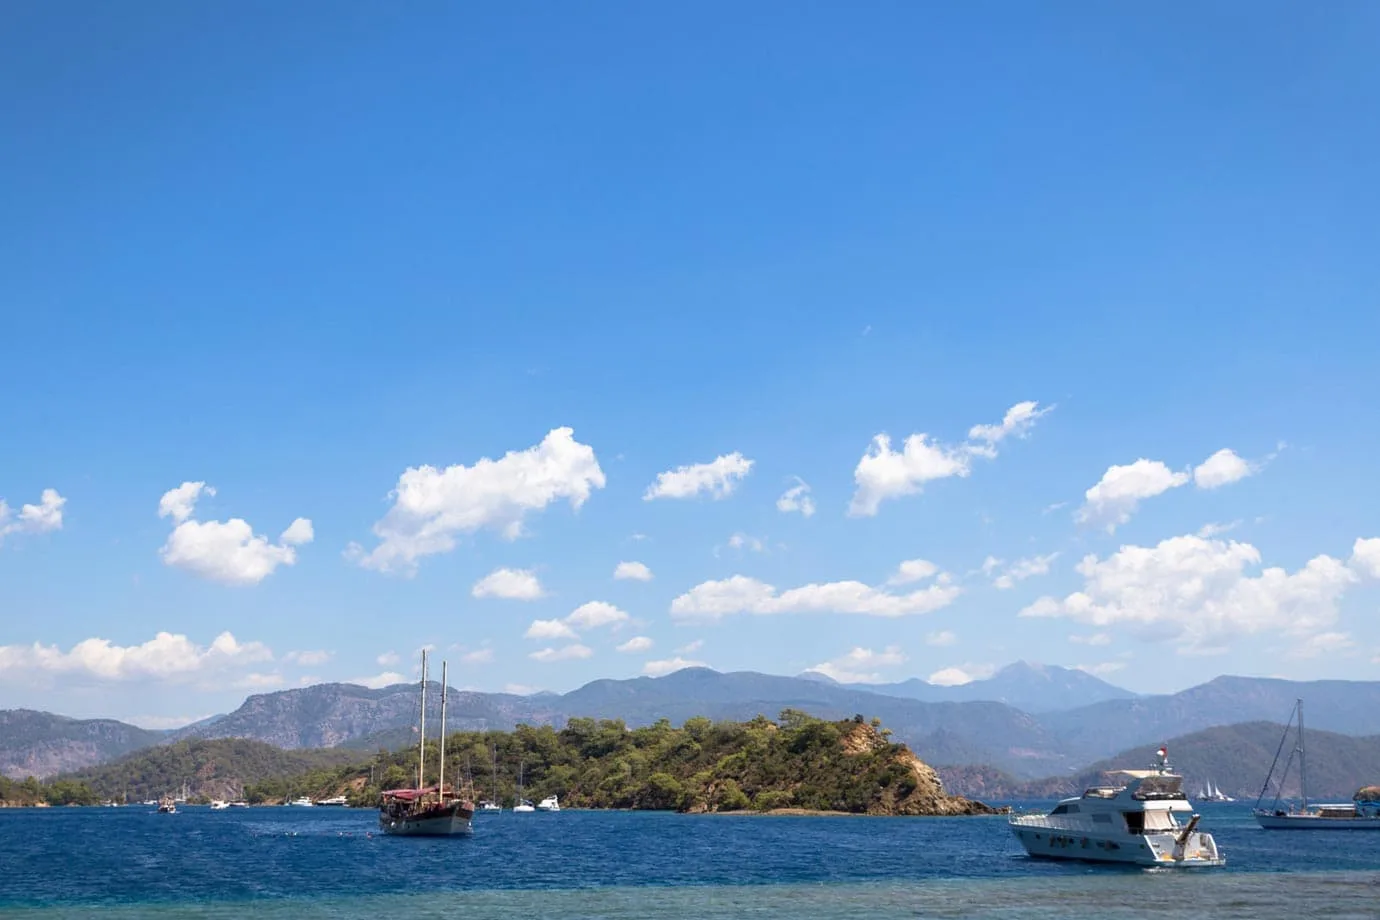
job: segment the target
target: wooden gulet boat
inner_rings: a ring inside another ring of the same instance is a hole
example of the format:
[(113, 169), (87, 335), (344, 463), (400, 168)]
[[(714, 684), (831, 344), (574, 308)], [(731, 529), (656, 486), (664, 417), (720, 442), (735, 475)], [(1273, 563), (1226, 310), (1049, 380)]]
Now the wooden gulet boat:
[(379, 824), (385, 834), (403, 836), (465, 836), (473, 834), (472, 821), (474, 807), (467, 790), (456, 791), (445, 784), (445, 734), (447, 679), (447, 664), (443, 662), (442, 679), (440, 757), (437, 784), (427, 787), (425, 770), (427, 651), (422, 651), (422, 662), (418, 780), (415, 788), (383, 791), (380, 805)]

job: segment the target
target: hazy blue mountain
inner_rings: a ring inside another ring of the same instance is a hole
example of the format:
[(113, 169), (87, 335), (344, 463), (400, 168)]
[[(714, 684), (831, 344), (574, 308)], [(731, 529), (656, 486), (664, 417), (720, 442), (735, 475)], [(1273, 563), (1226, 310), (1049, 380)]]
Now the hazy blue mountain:
[[(418, 721), (419, 692), (417, 684), (401, 684), (379, 689), (336, 683), (278, 692), (252, 695), (237, 710), (213, 721), (190, 726), (172, 733), (175, 740), (190, 738), (249, 738), (287, 749), (331, 747), (401, 729), (408, 730)], [(551, 722), (559, 713), (551, 709), (550, 701), (507, 694), (485, 694), (451, 689), (448, 696), (447, 723), (456, 730), (507, 729), (522, 721)], [(428, 718), (438, 726), (440, 704), (439, 683), (429, 684)]]
[[(955, 688), (935, 687), (920, 681), (864, 687), (841, 685), (818, 674), (794, 677), (688, 668), (663, 677), (594, 681), (566, 694), (511, 695), (450, 691), (449, 726), (458, 729), (510, 729), (521, 722), (561, 726), (571, 717), (621, 718), (633, 727), (666, 718), (677, 725), (694, 716), (739, 720), (795, 708), (825, 718), (878, 717), (924, 760), (935, 765), (984, 764), (1025, 779), (1069, 772), (1126, 750), (1149, 746), (1212, 726), (1283, 720), (1297, 696), (1306, 698), (1309, 727), (1354, 735), (1380, 734), (1380, 683), (1331, 681), (1305, 683), (1225, 676), (1174, 695), (1137, 697), (1081, 671), (1017, 663), (985, 680)], [(24, 720), (0, 721), (0, 751), (7, 751), (7, 772), (54, 772), (93, 764), (139, 747), (182, 738), (247, 738), (286, 748), (403, 746), (412, 739), (419, 699), (415, 683), (372, 690), (351, 684), (327, 684), (251, 696), (235, 711), (165, 735), (108, 722), (109, 740), (101, 744), (60, 716), (44, 726), (19, 727)], [(438, 683), (429, 691), (429, 720), (439, 716)], [(1100, 701), (1070, 709), (1060, 707), (1071, 699), (1100, 697)], [(916, 695), (934, 694), (942, 699), (919, 699), (904, 694), (907, 687)]]
[(891, 684), (856, 684), (846, 685), (856, 689), (932, 702), (992, 701), (1005, 703), (1027, 712), (1040, 713), (1076, 708), (1103, 701), (1133, 699), (1135, 694), (1080, 670), (1020, 661), (1004, 667), (989, 678), (955, 686), (935, 685), (917, 678)]
[[(1185, 777), (1186, 792), (1195, 797), (1208, 782), (1246, 804), (1253, 804), (1260, 793), (1281, 739), (1283, 725), (1267, 722), (1253, 722), (1209, 728), (1167, 740), (1172, 766)], [(1086, 787), (1102, 782), (1106, 771), (1116, 769), (1142, 769), (1154, 762), (1157, 743), (1135, 747), (1068, 775), (1055, 776), (1035, 781), (1025, 781), (982, 767), (947, 767), (940, 770), (946, 789), (961, 795), (983, 794), (995, 799), (1053, 798), (1081, 793)], [(1348, 801), (1359, 787), (1380, 782), (1380, 736), (1354, 736), (1309, 729), (1307, 735), (1309, 796), (1314, 800)], [(1286, 797), (1300, 795), (1299, 772), (1295, 763), (1282, 787)], [(1273, 803), (1276, 787), (1272, 785), (1265, 804)]]
[(42, 778), (108, 761), (132, 751), (158, 744), (166, 740), (166, 734), (107, 719), (79, 720), (44, 712), (22, 710), (0, 710), (0, 774), (17, 779), (33, 776)]
[(1084, 707), (1042, 715), (1043, 723), (1074, 750), (1093, 752), (1095, 757), (1106, 757), (1136, 745), (1151, 744), (1208, 727), (1254, 721), (1284, 721), (1298, 698), (1304, 699), (1308, 727), (1352, 735), (1380, 734), (1380, 682), (1340, 681), (1295, 682), (1275, 679), (1223, 676), (1176, 694), (1105, 701)]

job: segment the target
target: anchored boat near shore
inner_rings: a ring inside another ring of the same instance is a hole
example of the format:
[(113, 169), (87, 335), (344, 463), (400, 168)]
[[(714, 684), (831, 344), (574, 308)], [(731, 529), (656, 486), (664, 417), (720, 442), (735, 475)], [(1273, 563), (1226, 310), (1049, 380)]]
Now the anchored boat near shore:
[[(1199, 820), (1182, 789), (1183, 777), (1171, 771), (1166, 747), (1158, 750), (1158, 762), (1151, 769), (1110, 772), (1108, 785), (1091, 787), (1080, 796), (1064, 799), (1047, 815), (1018, 816), (1010, 821), (1012, 831), (1032, 857), (1177, 868), (1218, 867), (1226, 864), (1211, 834), (1197, 831)], [(1180, 824), (1179, 815), (1188, 815), (1188, 823)]]
[(468, 795), (462, 796), (445, 784), (445, 737), (447, 669), (443, 661), (441, 713), (440, 761), (438, 783), (434, 786), (427, 787), (425, 770), (427, 654), (425, 649), (422, 654), (419, 756), (417, 787), (410, 789), (396, 789), (383, 792), (379, 817), (380, 828), (386, 834), (408, 836), (459, 836), (472, 834), (473, 804)]
[[(1304, 736), (1302, 702), (1300, 698), (1292, 710), (1273, 761), (1255, 805), (1254, 814), (1258, 824), (1265, 829), (1364, 830), (1380, 830), (1380, 790), (1369, 786), (1357, 792), (1351, 803), (1325, 804), (1310, 804), (1307, 789), (1307, 760)], [(1284, 782), (1296, 757), (1299, 765), (1301, 804), (1286, 808), (1282, 803)], [(1280, 757), (1291, 732), (1296, 729), (1295, 743), (1280, 775), (1272, 805), (1262, 809), (1261, 803), (1269, 792)]]

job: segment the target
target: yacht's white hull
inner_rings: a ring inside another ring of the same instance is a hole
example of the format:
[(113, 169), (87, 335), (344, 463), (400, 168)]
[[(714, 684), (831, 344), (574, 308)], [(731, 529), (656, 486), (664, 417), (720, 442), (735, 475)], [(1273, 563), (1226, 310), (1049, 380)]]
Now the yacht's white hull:
[(1030, 856), (1036, 858), (1174, 868), (1207, 868), (1225, 865), (1225, 859), (1221, 857), (1210, 834), (1193, 832), (1182, 849), (1176, 845), (1176, 835), (1171, 833), (1136, 835), (1125, 833), (1110, 835), (1079, 829), (1053, 827), (1032, 823), (1012, 823), (1011, 828)]
[(1263, 829), (1358, 830), (1380, 830), (1380, 817), (1343, 817), (1337, 818), (1303, 814), (1293, 814), (1279, 815), (1256, 813), (1256, 820)]

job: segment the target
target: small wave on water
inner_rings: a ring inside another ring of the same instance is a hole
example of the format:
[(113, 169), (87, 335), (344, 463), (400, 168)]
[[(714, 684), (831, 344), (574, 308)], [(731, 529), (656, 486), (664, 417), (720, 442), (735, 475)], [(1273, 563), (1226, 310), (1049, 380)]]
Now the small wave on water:
[(599, 917), (851, 917), (1080, 918), (1281, 918), (1301, 915), (1374, 918), (1380, 886), (1380, 834), (1264, 832), (1242, 808), (1204, 807), (1204, 817), (1229, 858), (1228, 869), (1192, 873), (1143, 871), (1027, 860), (1001, 818), (934, 819), (692, 816), (567, 811), (557, 815), (480, 814), (472, 838), (395, 838), (380, 836), (370, 811), (263, 809), (229, 812), (190, 808), (168, 817), (130, 809), (54, 809), (0, 813), (0, 917), (241, 917), (251, 907), (257, 920), (279, 916), (352, 920), (357, 917)]

